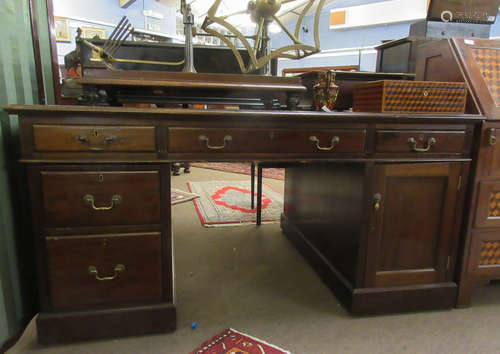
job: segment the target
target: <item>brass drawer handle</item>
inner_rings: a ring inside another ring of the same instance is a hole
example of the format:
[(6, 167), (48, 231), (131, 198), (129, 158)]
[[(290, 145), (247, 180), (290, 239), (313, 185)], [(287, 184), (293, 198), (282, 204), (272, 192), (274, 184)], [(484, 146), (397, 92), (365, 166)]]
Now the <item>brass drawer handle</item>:
[(336, 145), (338, 145), (340, 141), (340, 138), (337, 136), (332, 137), (331, 141), (331, 145), (328, 147), (321, 147), (320, 144), (320, 140), (315, 136), (310, 136), (309, 139), (311, 142), (315, 144), (317, 149), (324, 151), (330, 151), (334, 149)]
[(423, 91), (423, 96), (426, 97), (430, 96), (429, 95), (429, 92), (426, 90)]
[(432, 146), (436, 144), (437, 140), (436, 139), (432, 137), (427, 140), (427, 146), (423, 148), (421, 148), (417, 147), (417, 142), (414, 137), (410, 137), (408, 140), (408, 142), (410, 145), (413, 151), (418, 152), (428, 152), (431, 148)]
[(374, 207), (373, 205), (374, 211), (379, 211), (381, 207), (382, 197), (383, 196), (379, 193), (376, 193), (374, 196), (373, 201), (374, 199)]
[(95, 200), (94, 196), (88, 194), (83, 197), (84, 203), (91, 206), (93, 210), (100, 211), (107, 211), (112, 209), (117, 205), (121, 203), (123, 199), (121, 195), (113, 195), (111, 199), (111, 204), (108, 206), (101, 207), (97, 207), (95, 204)]
[(110, 276), (104, 277), (99, 276), (99, 272), (95, 266), (89, 266), (88, 271), (89, 274), (95, 276), (95, 280), (96, 279), (100, 281), (108, 281), (113, 280), (117, 278), (121, 272), (125, 271), (125, 267), (123, 264), (119, 264), (115, 266), (114, 271), (114, 275)]
[(213, 150), (220, 150), (226, 148), (226, 144), (232, 142), (232, 136), (228, 135), (224, 136), (223, 140), (224, 144), (220, 146), (214, 146), (209, 144), (209, 138), (205, 135), (200, 135), (198, 139), (202, 142), (204, 142), (205, 143), (207, 148)]
[[(87, 135), (79, 135), (78, 137), (77, 135), (77, 140), (84, 144), (86, 144), (91, 151), (104, 151), (106, 147), (102, 147), (92, 146)], [(113, 142), (116, 140), (116, 136), (112, 135), (109, 135), (103, 139), (103, 145)], [(97, 131), (95, 134), (96, 134), (97, 137)]]
[(489, 129), (489, 137), (488, 142), (490, 146), (494, 146), (498, 143), (497, 142), (496, 132), (494, 128), (490, 128), (492, 129)]

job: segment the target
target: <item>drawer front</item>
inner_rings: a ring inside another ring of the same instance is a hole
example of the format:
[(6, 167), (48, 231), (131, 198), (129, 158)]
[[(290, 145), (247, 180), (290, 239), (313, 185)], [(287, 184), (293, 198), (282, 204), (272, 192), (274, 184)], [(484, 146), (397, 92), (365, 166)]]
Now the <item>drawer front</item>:
[(155, 127), (121, 126), (90, 126), (68, 125), (37, 125), (33, 125), (34, 145), (35, 152), (155, 152), (156, 148)]
[(168, 152), (175, 153), (216, 152), (237, 153), (247, 152), (260, 153), (313, 153), (318, 152), (325, 153), (346, 152), (355, 153), (364, 151), (366, 130), (362, 129), (308, 130), (302, 131), (281, 129), (277, 130), (263, 129), (223, 129), (209, 128), (205, 129), (189, 128), (170, 128), (168, 139)]
[(462, 153), (464, 149), (466, 131), (432, 131), (410, 130), (406, 131), (400, 130), (378, 130), (376, 136), (376, 152), (408, 152), (432, 154), (433, 153)]
[(116, 225), (133, 225), (160, 224), (160, 177), (158, 171), (125, 171), (57, 172), (42, 171), (41, 176), (44, 223), (46, 227), (66, 227)]
[(118, 305), (123, 303), (160, 301), (162, 297), (161, 233), (147, 233), (142, 234), (108, 235), (76, 237), (50, 237), (46, 239), (48, 266), (48, 275), (52, 305), (56, 309), (75, 308), (90, 305)]
[(500, 227), (500, 181), (480, 181), (479, 186), (478, 200), (477, 202), (475, 220), (475, 227)]
[(500, 235), (498, 230), (490, 230), (488, 231), (476, 231), (472, 233), (472, 241), (470, 253), (470, 257), (468, 267), (468, 272), (473, 275), (492, 277), (500, 277)]

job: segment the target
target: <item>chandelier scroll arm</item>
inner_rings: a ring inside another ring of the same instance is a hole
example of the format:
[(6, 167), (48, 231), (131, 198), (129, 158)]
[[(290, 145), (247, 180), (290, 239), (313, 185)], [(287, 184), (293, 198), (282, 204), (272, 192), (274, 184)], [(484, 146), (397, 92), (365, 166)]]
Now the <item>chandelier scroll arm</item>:
[(244, 10), (239, 11), (229, 14), (225, 15), (220, 17), (220, 19), (225, 20), (230, 17), (241, 14), (247, 13), (249, 11), (246, 9)]
[(254, 51), (256, 52), (258, 49), (259, 44), (262, 39), (262, 33), (264, 26), (265, 19), (263, 18), (262, 17), (259, 21), (258, 28), (254, 42)]
[[(309, 55), (319, 52), (317, 48), (307, 45), (300, 45), (300, 48), (297, 48), (297, 45), (288, 45), (290, 46), (285, 46), (273, 51), (268, 55), (257, 60), (257, 64), (256, 68), (258, 68), (265, 64), (266, 62), (278, 57), (285, 57), (293, 59), (300, 59)], [(298, 57), (289, 55), (284, 53), (288, 51), (293, 51), (297, 50), (303, 50), (304, 54)]]
[(320, 46), (319, 28), (319, 24), (322, 10), (326, 0), (320, 0), (316, 9), (314, 25), (314, 35), (315, 45), (319, 52), (321, 45)]
[(299, 34), (302, 23), (304, 18), (307, 14), (307, 13), (314, 3), (314, 1), (309, 1), (303, 9), (297, 21), (295, 28), (295, 37), (298, 38), (299, 38)]
[(294, 34), (292, 34), (289, 30), (283, 23), (276, 15), (273, 15), (272, 17), (276, 22), (286, 33), (295, 44), (300, 44), (301, 42), (296, 38)]
[[(314, 2), (315, 1), (311, 1), (307, 3), (300, 14), (295, 27), (295, 37), (299, 39), (299, 35), (303, 20), (309, 10), (312, 6)], [(299, 50), (296, 51), (298, 57), (299, 56), (300, 56)]]

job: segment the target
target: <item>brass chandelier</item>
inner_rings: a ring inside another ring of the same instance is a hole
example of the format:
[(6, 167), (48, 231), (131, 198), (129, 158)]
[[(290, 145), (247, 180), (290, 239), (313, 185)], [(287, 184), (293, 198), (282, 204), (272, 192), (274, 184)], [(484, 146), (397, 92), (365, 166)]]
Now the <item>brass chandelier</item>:
[[(208, 11), (205, 19), (201, 28), (207, 33), (217, 37), (227, 45), (232, 51), (236, 58), (242, 73), (247, 73), (255, 71), (263, 67), (273, 59), (277, 58), (300, 59), (319, 52), (320, 51), (319, 24), (320, 16), (325, 0), (310, 0), (297, 7), (304, 6), (298, 14), (298, 19), (293, 34), (280, 19), (277, 14), (283, 4), (295, 2), (302, 0), (255, 0), (249, 1), (247, 9), (218, 17), (217, 13), (222, 0), (216, 0)], [(316, 8), (314, 22), (314, 45), (308, 45), (299, 40), (299, 36), (303, 21), (308, 12), (315, 3), (318, 4)], [(274, 21), (285, 33), (293, 43), (270, 51), (268, 44), (268, 27)], [(254, 36), (246, 36), (233, 25), (226, 20), (230, 17), (247, 13), (257, 26)], [(234, 44), (223, 34), (212, 26), (213, 24), (217, 24), (229, 30), (234, 36), (238, 38), (246, 49), (249, 55), (249, 59), (247, 64)], [(249, 40), (253, 40), (253, 46)]]

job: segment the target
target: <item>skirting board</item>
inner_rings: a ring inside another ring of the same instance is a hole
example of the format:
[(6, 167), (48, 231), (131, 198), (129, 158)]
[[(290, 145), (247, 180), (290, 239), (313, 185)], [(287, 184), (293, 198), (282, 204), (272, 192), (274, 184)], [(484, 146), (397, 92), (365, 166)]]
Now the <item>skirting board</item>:
[(140, 335), (168, 332), (176, 330), (176, 307), (172, 304), (159, 304), (157, 305), (143, 306), (97, 310), (90, 310), (75, 312), (47, 313), (42, 313), (38, 316), (37, 321), (38, 341), (42, 344), (51, 344), (80, 341), (93, 339)]

